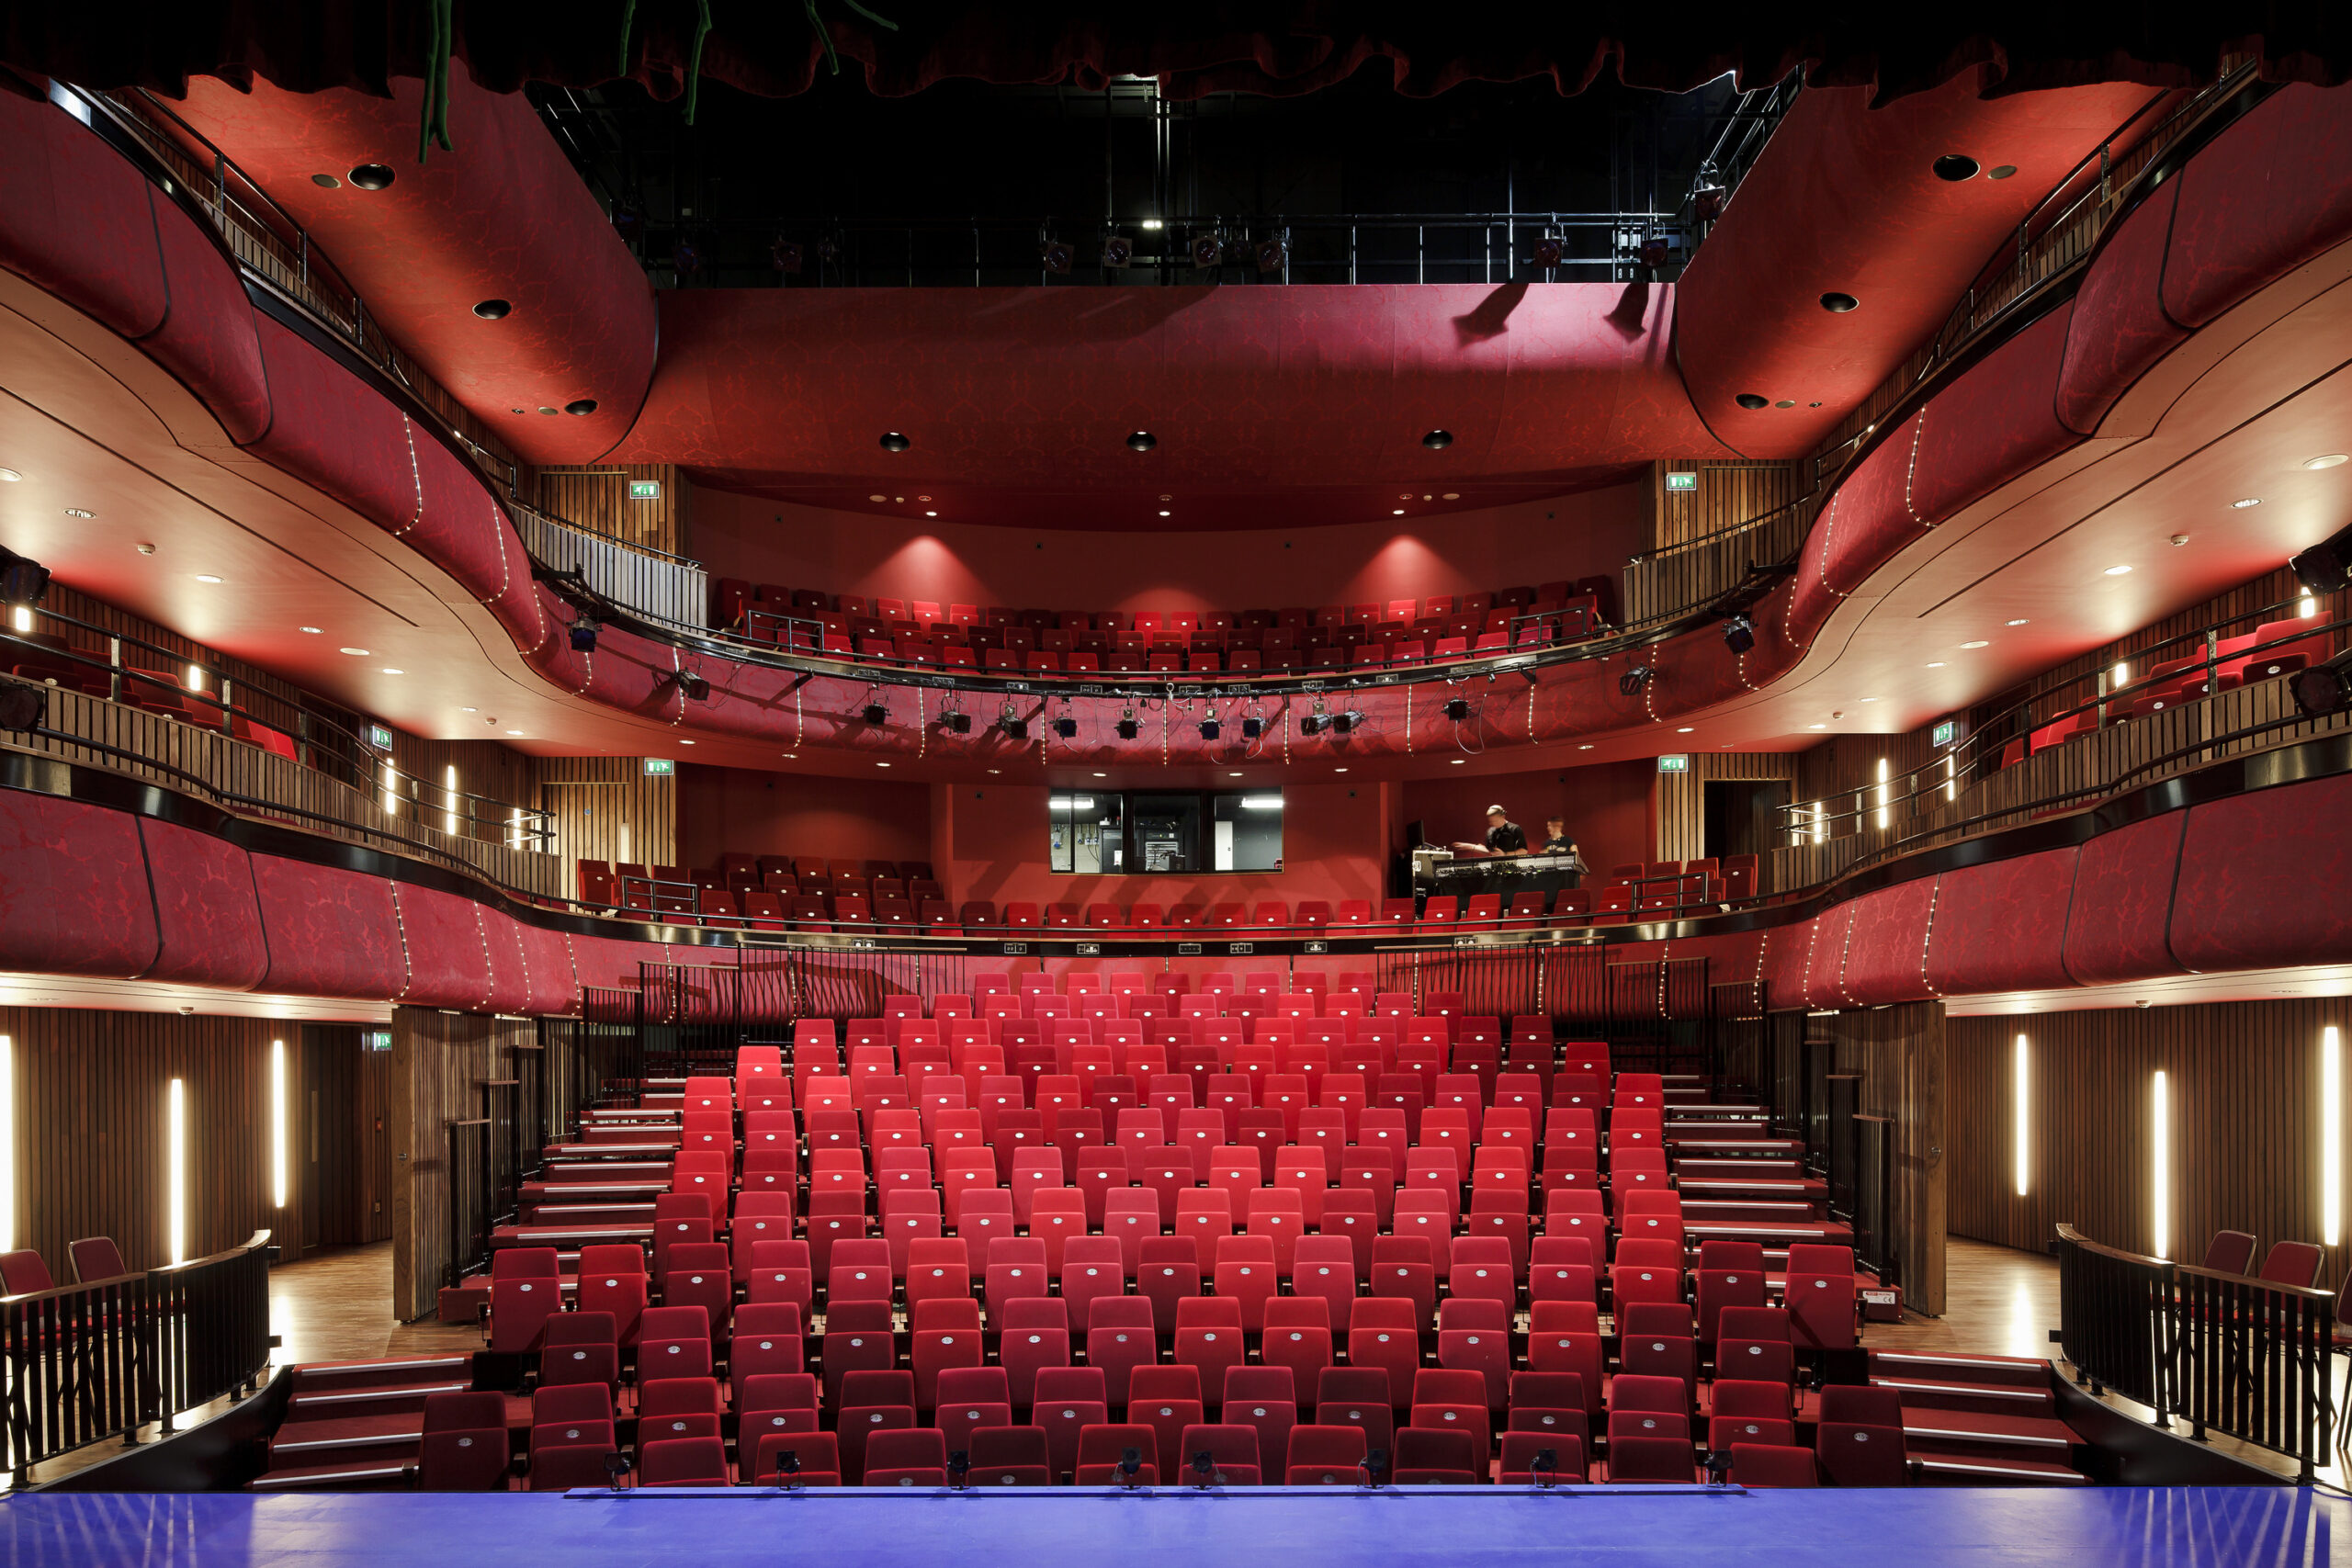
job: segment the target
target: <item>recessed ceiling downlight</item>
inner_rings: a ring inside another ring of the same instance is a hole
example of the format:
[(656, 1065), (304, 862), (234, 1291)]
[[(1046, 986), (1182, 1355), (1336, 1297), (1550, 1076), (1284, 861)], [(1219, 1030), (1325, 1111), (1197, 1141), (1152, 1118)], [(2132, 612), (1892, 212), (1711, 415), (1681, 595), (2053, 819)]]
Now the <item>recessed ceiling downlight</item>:
[(493, 298), (481, 300), (472, 307), (472, 313), (479, 318), (488, 321), (503, 320), (512, 312), (511, 303), (505, 299)]
[(355, 166), (349, 172), (348, 177), (351, 184), (363, 190), (380, 191), (391, 186), (396, 178), (395, 171), (385, 164), (368, 163)]
[(1937, 158), (1931, 166), (1933, 174), (1939, 179), (1951, 183), (1960, 183), (1973, 178), (1980, 171), (1982, 166), (1977, 160), (1965, 154), (1947, 153)]
[(1853, 295), (1837, 291), (1824, 292), (1819, 298), (1819, 303), (1822, 309), (1831, 313), (1846, 313), (1858, 309), (1859, 301)]

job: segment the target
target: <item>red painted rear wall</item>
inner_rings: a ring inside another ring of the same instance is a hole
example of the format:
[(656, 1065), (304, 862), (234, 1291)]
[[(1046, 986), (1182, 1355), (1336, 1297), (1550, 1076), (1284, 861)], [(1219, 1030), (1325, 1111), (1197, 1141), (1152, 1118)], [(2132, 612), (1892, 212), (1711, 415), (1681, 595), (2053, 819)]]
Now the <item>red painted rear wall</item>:
[(679, 767), (677, 790), (679, 846), (687, 866), (711, 866), (724, 852), (847, 859), (931, 860), (931, 786), (918, 783), (794, 775), (687, 763)]
[(1284, 530), (1279, 527), (1217, 532), (1091, 534), (927, 523), (795, 505), (704, 487), (694, 491), (691, 548), (712, 574), (827, 592), (974, 604), (1087, 610), (1159, 608), (1269, 609), (1479, 592), (1619, 571), (1641, 544), (1640, 487), (1628, 483), (1541, 501), (1444, 516)]

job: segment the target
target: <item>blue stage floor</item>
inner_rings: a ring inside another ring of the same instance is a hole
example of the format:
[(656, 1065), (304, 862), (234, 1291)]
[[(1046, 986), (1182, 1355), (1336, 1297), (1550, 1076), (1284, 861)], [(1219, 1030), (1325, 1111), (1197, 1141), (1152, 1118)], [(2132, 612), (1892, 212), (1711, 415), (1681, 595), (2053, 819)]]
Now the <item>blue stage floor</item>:
[(1616, 1568), (1740, 1564), (1801, 1568), (2196, 1565), (2202, 1568), (2352, 1562), (2351, 1502), (2290, 1488), (1683, 1492), (1584, 1490), (1544, 1497), (1487, 1487), (1374, 1494), (1268, 1490), (1144, 1495), (1057, 1492), (721, 1494), (294, 1495), (34, 1494), (0, 1502), (0, 1563), (227, 1568), (431, 1563), (446, 1568), (529, 1562), (579, 1568), (705, 1568), (735, 1562), (1052, 1568), (1058, 1562), (1184, 1564), (1231, 1561), (1274, 1564), (1467, 1564), (1570, 1553)]

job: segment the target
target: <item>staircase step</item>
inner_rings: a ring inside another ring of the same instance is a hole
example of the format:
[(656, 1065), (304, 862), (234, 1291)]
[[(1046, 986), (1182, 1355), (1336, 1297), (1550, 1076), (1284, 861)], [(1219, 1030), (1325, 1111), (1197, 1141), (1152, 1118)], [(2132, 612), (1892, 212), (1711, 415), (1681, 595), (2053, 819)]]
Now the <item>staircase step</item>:
[(1900, 1393), (1906, 1410), (1944, 1410), (1989, 1414), (2041, 1415), (2054, 1408), (2054, 1399), (2047, 1388), (2036, 1390), (2015, 1385), (1922, 1380), (1872, 1375), (1872, 1385), (1893, 1388)]
[(465, 1377), (435, 1382), (294, 1393), (289, 1399), (288, 1422), (320, 1420), (335, 1416), (401, 1412), (422, 1413), (426, 1397), (432, 1393), (470, 1391), (472, 1382), (469, 1370)]
[(2087, 1485), (2087, 1477), (2060, 1462), (2019, 1459), (1992, 1459), (1913, 1450), (1908, 1456), (1918, 1467), (1922, 1483), (1960, 1486), (2041, 1485)]
[(332, 1465), (375, 1465), (413, 1461), (421, 1450), (422, 1412), (393, 1412), (337, 1418), (291, 1421), (281, 1427), (269, 1444), (272, 1468)]
[(2046, 1416), (1992, 1415), (1978, 1412), (1905, 1406), (1904, 1425), (1907, 1444), (1965, 1453), (2007, 1450), (2020, 1458), (2046, 1458), (2062, 1461), (2080, 1438), (2062, 1421)]
[(408, 1462), (390, 1463), (301, 1465), (272, 1470), (247, 1484), (248, 1492), (275, 1492), (310, 1490), (360, 1491), (371, 1490), (405, 1490), (408, 1485)]
[(365, 1388), (411, 1385), (422, 1382), (469, 1380), (472, 1363), (469, 1353), (449, 1355), (298, 1364), (289, 1370), (290, 1387), (296, 1394), (326, 1392), (350, 1392)]
[(1894, 1377), (1932, 1382), (1953, 1382), (1975, 1384), (2009, 1384), (2041, 1390), (2049, 1388), (2050, 1362), (2041, 1359), (1963, 1354), (1940, 1354), (1877, 1350), (1871, 1356), (1871, 1370)]

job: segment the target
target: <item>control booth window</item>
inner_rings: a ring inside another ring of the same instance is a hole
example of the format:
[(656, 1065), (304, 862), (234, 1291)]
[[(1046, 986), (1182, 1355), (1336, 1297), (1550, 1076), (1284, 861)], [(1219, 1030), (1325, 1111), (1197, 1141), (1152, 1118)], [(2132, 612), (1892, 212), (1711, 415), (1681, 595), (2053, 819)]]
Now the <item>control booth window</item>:
[(1049, 864), (1052, 871), (1080, 874), (1184, 874), (1207, 872), (1279, 872), (1282, 868), (1283, 797), (1279, 792), (1156, 792), (1058, 791), (1049, 794)]

